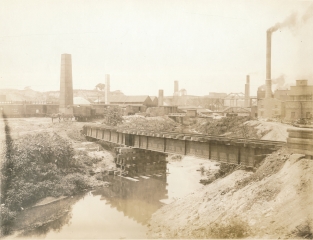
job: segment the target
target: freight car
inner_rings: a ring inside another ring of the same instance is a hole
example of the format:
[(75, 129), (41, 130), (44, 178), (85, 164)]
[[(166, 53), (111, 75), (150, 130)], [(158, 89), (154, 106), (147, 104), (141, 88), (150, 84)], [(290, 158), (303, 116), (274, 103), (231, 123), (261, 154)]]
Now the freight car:
[[(59, 104), (47, 103), (42, 103), (20, 102), (9, 102), (5, 103), (0, 103), (0, 117), (14, 118), (17, 117), (44, 117), (59, 113)], [(105, 105), (73, 105), (73, 115), (77, 121), (89, 121), (96, 118), (103, 118), (105, 111)]]
[(42, 104), (22, 103), (3, 103), (5, 104), (0, 104), (0, 116), (11, 118), (20, 117), (44, 117), (47, 115), (54, 114), (58, 113), (59, 109), (59, 105), (55, 104)]
[(73, 114), (75, 118), (75, 120), (80, 121), (90, 121), (93, 117), (94, 119), (95, 114), (95, 110), (90, 106), (82, 106), (78, 105), (73, 107)]

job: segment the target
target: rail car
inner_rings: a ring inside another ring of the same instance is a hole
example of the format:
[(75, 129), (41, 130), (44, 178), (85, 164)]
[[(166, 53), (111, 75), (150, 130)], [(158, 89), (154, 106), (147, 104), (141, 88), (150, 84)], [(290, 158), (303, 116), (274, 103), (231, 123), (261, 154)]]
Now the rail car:
[[(37, 103), (39, 104), (25, 103), (6, 103), (4, 104), (0, 104), (0, 117), (12, 118), (29, 117), (44, 117), (59, 113), (59, 104), (43, 104)], [(89, 121), (95, 118), (100, 118), (104, 116), (105, 109), (103, 105), (96, 106), (98, 105), (90, 105), (92, 106), (86, 105), (87, 106), (79, 105), (73, 105), (73, 115), (77, 121)]]
[(57, 104), (16, 104), (12, 103), (14, 104), (0, 104), (0, 117), (6, 117), (10, 118), (21, 117), (43, 117), (47, 115), (54, 114), (58, 113), (59, 109), (59, 105)]

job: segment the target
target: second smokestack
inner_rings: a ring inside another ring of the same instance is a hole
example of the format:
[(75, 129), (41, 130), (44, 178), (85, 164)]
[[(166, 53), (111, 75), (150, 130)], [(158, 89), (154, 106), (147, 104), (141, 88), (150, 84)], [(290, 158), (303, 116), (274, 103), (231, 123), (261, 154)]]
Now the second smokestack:
[(179, 91), (179, 87), (177, 79), (175, 82), (174, 80), (174, 93), (177, 93)]
[(267, 31), (266, 42), (266, 83), (265, 94), (265, 98), (270, 98), (272, 97), (272, 93), (271, 84), (272, 86), (271, 79), (271, 37), (272, 33), (271, 31)]
[(158, 98), (158, 106), (163, 106), (163, 100), (164, 94), (163, 90), (160, 89), (159, 91)]
[(111, 75), (107, 74), (105, 76), (105, 104), (110, 104), (110, 76)]
[(246, 77), (245, 92), (245, 107), (250, 107), (250, 78), (248, 74)]

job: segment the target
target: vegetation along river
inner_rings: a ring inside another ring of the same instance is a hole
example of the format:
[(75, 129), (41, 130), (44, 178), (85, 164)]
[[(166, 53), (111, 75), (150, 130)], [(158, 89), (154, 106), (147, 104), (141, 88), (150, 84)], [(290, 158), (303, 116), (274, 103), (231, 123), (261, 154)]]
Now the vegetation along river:
[[(197, 170), (202, 166), (209, 167), (207, 166), (215, 167), (214, 162), (188, 157), (184, 157), (182, 160), (172, 161), (167, 164), (167, 174), (155, 175), (148, 177), (138, 177), (137, 181), (127, 179), (117, 176), (105, 176), (105, 181), (110, 182), (109, 186), (100, 188), (82, 195), (62, 200), (54, 206), (59, 209), (69, 204), (69, 208), (64, 208), (64, 214), (61, 213), (61, 217), (44, 225), (24, 233), (21, 237), (52, 239), (59, 238), (66, 239), (89, 238), (146, 238), (147, 228), (147, 223), (153, 213), (159, 209), (162, 205), (167, 204), (192, 192), (202, 185), (198, 182), (201, 178), (201, 172)], [(42, 212), (51, 206), (47, 205), (37, 209)], [(32, 212), (32, 216), (37, 215)]]

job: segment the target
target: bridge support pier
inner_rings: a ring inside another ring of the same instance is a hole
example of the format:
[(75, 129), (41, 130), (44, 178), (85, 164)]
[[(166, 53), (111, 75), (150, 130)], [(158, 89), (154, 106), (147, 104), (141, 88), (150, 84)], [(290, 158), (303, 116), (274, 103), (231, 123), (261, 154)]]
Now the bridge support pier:
[(166, 160), (167, 154), (148, 150), (144, 150), (136, 148), (124, 147), (116, 147), (115, 150), (116, 157), (114, 159), (116, 166), (122, 170), (126, 176), (138, 176), (143, 175), (162, 174), (166, 174)]

